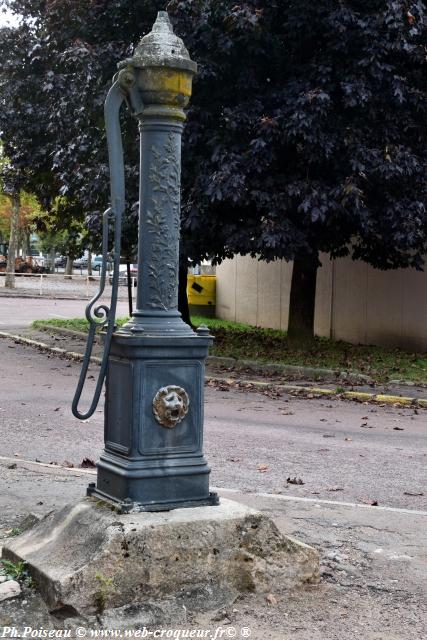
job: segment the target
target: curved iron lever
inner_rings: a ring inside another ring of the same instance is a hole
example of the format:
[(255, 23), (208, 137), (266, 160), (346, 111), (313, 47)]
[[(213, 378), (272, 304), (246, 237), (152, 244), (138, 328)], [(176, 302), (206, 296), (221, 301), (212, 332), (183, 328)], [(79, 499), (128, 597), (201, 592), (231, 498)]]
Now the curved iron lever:
[[(75, 417), (82, 420), (92, 416), (98, 404), (107, 369), (112, 336), (115, 329), (115, 321), (117, 304), (121, 241), (122, 218), (125, 205), (125, 185), (123, 151), (119, 116), (121, 105), (127, 98), (121, 83), (116, 79), (109, 91), (105, 101), (104, 110), (109, 159), (110, 173), (111, 207), (106, 210), (103, 215), (102, 250), (102, 260), (99, 290), (87, 305), (85, 314), (89, 324), (89, 330), (82, 368), (72, 405), (72, 412)], [(107, 326), (104, 341), (104, 352), (93, 398), (89, 408), (85, 413), (81, 413), (78, 408), (81, 396), (85, 383), (93, 347), (96, 330)], [(112, 212), (114, 216), (114, 259), (112, 289), (110, 307), (102, 304), (95, 306), (105, 289), (106, 273), (107, 269), (109, 217)]]

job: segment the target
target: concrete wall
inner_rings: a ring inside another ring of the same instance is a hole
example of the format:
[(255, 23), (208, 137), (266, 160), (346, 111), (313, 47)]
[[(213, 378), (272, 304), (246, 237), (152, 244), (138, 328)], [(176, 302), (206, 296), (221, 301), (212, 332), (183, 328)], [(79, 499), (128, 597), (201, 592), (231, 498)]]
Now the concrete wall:
[[(361, 262), (355, 262), (348, 258), (332, 261), (323, 255), (321, 269), (319, 270), (316, 295), (315, 334), (356, 343), (396, 346), (413, 350), (427, 351), (427, 272), (417, 272), (412, 270), (379, 271)], [(267, 263), (239, 256), (232, 260), (227, 260), (217, 267), (217, 295), (216, 312), (218, 317), (264, 327), (287, 329), (292, 264), (281, 261)]]

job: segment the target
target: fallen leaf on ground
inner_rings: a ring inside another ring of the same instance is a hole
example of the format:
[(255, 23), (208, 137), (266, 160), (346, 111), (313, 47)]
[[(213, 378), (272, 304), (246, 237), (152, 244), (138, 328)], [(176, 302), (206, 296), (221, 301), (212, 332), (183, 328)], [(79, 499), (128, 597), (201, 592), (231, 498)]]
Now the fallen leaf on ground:
[(404, 491), (404, 495), (416, 497), (419, 496), (424, 496), (424, 493), (422, 492), (417, 493), (415, 492)]
[(274, 595), (270, 593), (266, 597), (267, 602), (272, 605), (276, 605), (277, 604), (277, 600)]
[(54, 412), (56, 412), (60, 410), (60, 407), (58, 407), (54, 409)]
[(84, 458), (80, 466), (82, 468), (95, 468), (96, 466), (95, 462), (92, 460), (88, 458)]
[(329, 492), (339, 492), (344, 490), (344, 488), (338, 486), (328, 487), (327, 490)]
[(345, 441), (352, 441), (352, 438), (351, 437), (347, 437), (346, 436)]
[(286, 481), (288, 485), (289, 484), (298, 485), (303, 485), (305, 484), (303, 480), (300, 478), (295, 478), (297, 477), (292, 478), (288, 477)]
[(259, 464), (257, 468), (260, 473), (265, 473), (268, 469), (269, 468), (268, 465), (264, 464)]
[(240, 460), (240, 458), (234, 457), (232, 458), (230, 458), (229, 461), (234, 462), (239, 462)]
[(71, 462), (67, 460), (64, 460), (62, 464), (62, 466), (69, 468), (73, 468), (74, 466), (75, 465)]
[(392, 428), (394, 429), (392, 430), (399, 430), (397, 431), (404, 430), (404, 428), (396, 426)]

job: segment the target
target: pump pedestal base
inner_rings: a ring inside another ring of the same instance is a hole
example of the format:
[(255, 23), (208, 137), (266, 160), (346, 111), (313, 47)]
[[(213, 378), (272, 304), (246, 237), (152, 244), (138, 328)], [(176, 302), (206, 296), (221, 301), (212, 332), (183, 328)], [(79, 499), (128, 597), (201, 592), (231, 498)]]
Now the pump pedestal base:
[(86, 498), (55, 513), (50, 513), (31, 530), (7, 542), (3, 549), (3, 557), (15, 562), (24, 561), (51, 611), (67, 610), (83, 616), (130, 605), (145, 607), (153, 603), (171, 609), (184, 606), (190, 614), (230, 605), (238, 595), (245, 592), (272, 593), (279, 594), (303, 583), (318, 581), (319, 557), (316, 550), (282, 534), (272, 520), (255, 510), (222, 497), (220, 506), (182, 509), (161, 513), (138, 513), (118, 514), (105, 503)]
[(204, 363), (212, 337), (196, 335), (182, 320), (187, 335), (179, 335), (175, 329), (171, 330), (171, 335), (153, 336), (144, 331), (136, 335), (125, 328), (114, 334), (111, 347), (106, 387), (105, 418), (105, 447), (97, 464), (98, 469), (96, 487), (89, 489), (89, 494), (120, 506), (121, 511), (129, 511), (128, 507), (144, 511), (160, 511), (174, 508), (216, 504), (209, 491), (210, 469), (203, 455), (203, 417)]

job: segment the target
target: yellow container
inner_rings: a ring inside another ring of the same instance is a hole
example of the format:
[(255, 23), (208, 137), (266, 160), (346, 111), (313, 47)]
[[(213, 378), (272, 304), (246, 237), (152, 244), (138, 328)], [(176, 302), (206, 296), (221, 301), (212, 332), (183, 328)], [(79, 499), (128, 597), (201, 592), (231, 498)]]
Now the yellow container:
[(211, 317), (215, 315), (216, 293), (216, 275), (189, 275), (187, 281), (187, 295), (190, 308), (190, 312), (194, 314), (207, 315)]

